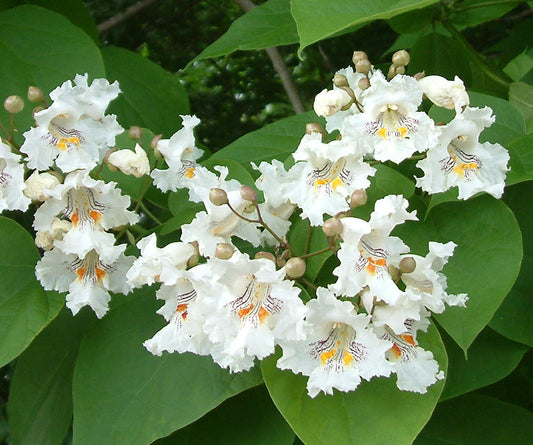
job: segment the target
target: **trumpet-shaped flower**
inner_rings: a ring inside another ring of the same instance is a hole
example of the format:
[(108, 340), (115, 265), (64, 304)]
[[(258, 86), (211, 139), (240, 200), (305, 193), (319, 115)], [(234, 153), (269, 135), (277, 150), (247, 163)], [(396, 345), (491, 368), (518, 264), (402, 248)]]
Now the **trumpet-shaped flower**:
[(463, 81), (456, 75), (452, 82), (440, 76), (426, 76), (417, 81), (425, 95), (436, 105), (448, 109), (454, 109), (458, 114), (462, 111), (464, 107), (469, 105), (469, 97), (465, 89)]
[(25, 210), (29, 207), (30, 199), (22, 193), (26, 187), (24, 183), (24, 169), (20, 162), (20, 157), (10, 151), (10, 147), (0, 141), (0, 213), (4, 210)]
[(467, 199), (476, 193), (484, 191), (497, 198), (502, 196), (508, 169), (509, 153), (499, 144), (479, 143), (479, 136), (482, 130), (494, 122), (492, 111), (488, 106), (482, 109), (476, 108), (467, 108), (442, 129), (442, 134), (437, 145), (428, 151), (426, 159), (421, 160), (416, 165), (424, 171), (424, 176), (417, 179), (417, 186), (430, 193), (436, 193), (443, 192), (454, 186), (458, 187), (460, 199)]
[(278, 361), (277, 366), (281, 369), (289, 369), (296, 373), (301, 373), (309, 377), (307, 385), (308, 394), (313, 398), (321, 391), (327, 394), (333, 394), (333, 388), (346, 392), (353, 390), (357, 387), (362, 379), (369, 380), (375, 376), (389, 376), (393, 367), (386, 359), (385, 354), (391, 347), (391, 342), (377, 338), (369, 324), (370, 316), (362, 314), (357, 314), (350, 302), (338, 300), (333, 293), (324, 288), (318, 288), (317, 298), (308, 302), (305, 323), (306, 339), (301, 341), (282, 341), (283, 355)]
[(149, 173), (150, 169), (149, 161), (146, 153), (142, 147), (137, 143), (135, 147), (135, 152), (128, 149), (119, 150), (110, 154), (108, 158), (108, 163), (119, 170), (128, 175), (133, 175), (138, 178)]
[(50, 93), (53, 103), (47, 108), (34, 114), (37, 126), (24, 133), (25, 140), (20, 151), (28, 155), (28, 167), (40, 170), (44, 170), (53, 165), (54, 161), (59, 168), (66, 172), (70, 172), (77, 169), (91, 169), (102, 160), (108, 148), (114, 145), (116, 135), (123, 131), (122, 127), (118, 124), (114, 115), (104, 115), (105, 110), (111, 100), (119, 94), (120, 90), (117, 82), (110, 84), (106, 79), (96, 79), (89, 87), (87, 81), (87, 75), (76, 75), (73, 86), (71, 81), (67, 81)]

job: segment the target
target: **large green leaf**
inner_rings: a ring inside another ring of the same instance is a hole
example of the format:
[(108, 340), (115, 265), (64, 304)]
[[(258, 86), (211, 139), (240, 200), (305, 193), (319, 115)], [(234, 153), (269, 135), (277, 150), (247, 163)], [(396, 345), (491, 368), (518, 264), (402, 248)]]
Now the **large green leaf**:
[(193, 422), (228, 398), (261, 382), (257, 369), (247, 373), (230, 374), (214, 363), (210, 358), (189, 354), (165, 354), (160, 357), (153, 356), (142, 347), (142, 342), (156, 333), (165, 323), (162, 317), (154, 313), (162, 302), (156, 302), (153, 289), (145, 289), (128, 296), (116, 296), (120, 301), (88, 334), (82, 342), (74, 374), (73, 394), (74, 398), (74, 444), (84, 445), (117, 444), (147, 444)]
[(527, 83), (521, 82), (515, 82), (510, 85), (509, 93), (509, 97), (510, 101), (520, 112), (525, 120), (529, 121), (533, 120), (533, 86)]
[(93, 315), (87, 311), (83, 311), (74, 318), (68, 309), (64, 309), (56, 319), (48, 326), (43, 331), (18, 359), (10, 390), (8, 408), (10, 433), (14, 445), (61, 445), (70, 425), (72, 418), (72, 377), (79, 344), (88, 323), (95, 321)]
[(444, 273), (448, 279), (448, 292), (454, 294), (466, 292), (469, 297), (466, 308), (450, 307), (442, 314), (436, 316), (438, 321), (461, 347), (466, 350), (471, 344), (478, 334), (490, 320), (511, 288), (518, 274), (522, 257), (522, 242), (520, 229), (514, 215), (503, 202), (485, 195), (463, 202), (450, 202), (438, 205), (431, 210), (424, 223), (410, 221), (398, 227), (394, 233), (410, 246), (413, 253), (426, 255), (429, 241), (447, 242), (452, 241), (457, 244), (454, 254), (444, 269)]
[(325, 0), (291, 0), (291, 12), (296, 23), (300, 41), (299, 55), (305, 47), (318, 41), (377, 19), (387, 19), (406, 12), (427, 6), (436, 2), (436, 0), (375, 0), (371, 2), (364, 0), (337, 0), (333, 2)]
[[(278, 356), (270, 357), (262, 361), (262, 370), (266, 385), (275, 404), (296, 433), (306, 445), (383, 445), (387, 444), (402, 445), (410, 444), (428, 420), (437, 402), (443, 386), (443, 380), (430, 387), (425, 395), (401, 391), (396, 386), (394, 381), (395, 377), (374, 379), (369, 382), (362, 382), (355, 391), (347, 393), (334, 391), (334, 395), (320, 394), (313, 399), (308, 396), (306, 388), (307, 377), (296, 375), (289, 371), (282, 371), (275, 367)], [(420, 344), (433, 352), (442, 369), (446, 370), (447, 359), (444, 347), (436, 328), (431, 326), (427, 334), (420, 334)]]
[(503, 402), (491, 397), (473, 394), (463, 396), (439, 403), (431, 420), (414, 443), (416, 445), (478, 445), (499, 444), (530, 445), (533, 434), (533, 413), (519, 406)]
[(298, 42), (298, 36), (295, 23), (290, 11), (289, 0), (269, 0), (246, 13), (234, 21), (226, 33), (202, 51), (192, 62), (209, 58), (213, 58), (228, 54), (238, 50), (255, 50), (290, 44)]
[[(32, 85), (40, 87), (46, 94), (67, 80), (73, 79), (76, 74), (88, 73), (92, 78), (105, 76), (104, 66), (98, 49), (90, 37), (64, 17), (47, 9), (32, 5), (24, 5), (0, 12), (0, 58), (3, 68), (0, 72), (0, 98), (15, 94), (25, 98), (28, 87)], [(32, 114), (33, 104), (26, 104), (25, 110), (15, 116), (15, 124), (21, 133), (34, 124)], [(9, 116), (2, 106), (0, 112), (0, 121), (9, 123)]]
[(521, 2), (490, 0), (463, 0), (455, 5), (449, 18), (456, 25), (463, 27), (467, 27), (476, 25), (496, 19), (502, 16), (517, 6)]
[(518, 279), (491, 321), (490, 326), (498, 332), (513, 340), (533, 346), (533, 298), (533, 283), (532, 279), (533, 269), (533, 210), (531, 206), (530, 199), (533, 193), (533, 180), (513, 186), (507, 190), (504, 199), (513, 211), (522, 229), (523, 239), (524, 256)]
[(108, 81), (119, 80), (122, 93), (110, 106), (109, 111), (117, 114), (120, 124), (127, 128), (134, 125), (150, 129), (155, 134), (162, 133), (165, 137), (169, 137), (181, 127), (179, 115), (187, 114), (189, 110), (188, 98), (177, 77), (149, 60), (136, 53), (120, 48), (110, 46), (102, 49), (102, 54), (105, 64)]
[(447, 377), (441, 400), (449, 399), (488, 385), (502, 379), (513, 371), (529, 348), (524, 345), (509, 340), (486, 327), (480, 334), (469, 348), (466, 358), (463, 351), (444, 332), (443, 339), (445, 343), (449, 361)]
[(306, 124), (312, 122), (324, 124), (323, 118), (319, 117), (313, 112), (308, 112), (286, 118), (244, 135), (221, 150), (213, 154), (210, 159), (231, 159), (236, 160), (244, 164), (252, 161), (258, 164), (262, 161), (270, 161), (273, 159), (285, 160), (297, 148), (301, 138), (305, 133)]
[(31, 342), (36, 335), (56, 316), (64, 302), (64, 298), (56, 292), (46, 292), (36, 279), (34, 269), (39, 258), (39, 254), (32, 238), (28, 232), (11, 219), (0, 217), (0, 249), (3, 253), (0, 262), (0, 366), (4, 365), (20, 354)]
[(206, 444), (229, 445), (291, 445), (294, 440), (294, 433), (273, 404), (264, 385), (261, 385), (243, 392), (229, 399), (194, 423), (178, 431), (166, 438), (157, 441), (152, 445), (191, 445)]

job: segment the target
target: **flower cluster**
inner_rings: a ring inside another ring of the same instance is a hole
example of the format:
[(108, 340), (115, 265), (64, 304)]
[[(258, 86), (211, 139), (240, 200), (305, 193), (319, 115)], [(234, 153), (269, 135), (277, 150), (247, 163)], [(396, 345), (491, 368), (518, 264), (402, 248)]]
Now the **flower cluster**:
[[(425, 256), (415, 254), (393, 231), (398, 225), (418, 219), (404, 195), (392, 194), (373, 199), (373, 210), (368, 219), (357, 218), (351, 210), (366, 204), (377, 163), (415, 161), (420, 173), (415, 185), (431, 195), (457, 186), (460, 200), (483, 191), (501, 198), (509, 156), (501, 145), (478, 142), (481, 131), (495, 122), (490, 108), (469, 108), (469, 98), (460, 79), (449, 81), (437, 76), (405, 76), (408, 53), (396, 54), (387, 76), (372, 66), (363, 52), (354, 53), (355, 70), (349, 66), (335, 74), (333, 88), (316, 95), (314, 111), (325, 118), (326, 128), (310, 123), (287, 166), (279, 160), (250, 165), (257, 178), (252, 187), (230, 178), (230, 170), (222, 165), (209, 170), (199, 163), (203, 153), (196, 145), (194, 131), (200, 120), (194, 116), (182, 116), (183, 127), (168, 139), (154, 138), (151, 146), (159, 160), (152, 169), (145, 150), (138, 143), (134, 150), (114, 150), (115, 136), (122, 131), (114, 116), (104, 114), (109, 102), (120, 93), (118, 85), (98, 78), (89, 86), (86, 75), (64, 83), (50, 94), (53, 103), (35, 114), (36, 127), (26, 132), (20, 151), (32, 173), (25, 180), (21, 157), (4, 144), (0, 145), (0, 209), (26, 209), (32, 200), (38, 207), (35, 213), (36, 244), (45, 251), (35, 270), (44, 288), (67, 292), (67, 305), (75, 315), (86, 304), (101, 318), (107, 311), (111, 292), (127, 293), (133, 288), (157, 283), (156, 297), (165, 302), (158, 311), (167, 323), (143, 344), (153, 354), (189, 352), (211, 356), (216, 363), (234, 373), (249, 369), (280, 346), (283, 352), (276, 366), (308, 376), (308, 395), (354, 390), (364, 380), (396, 374), (398, 389), (422, 393), (444, 375), (432, 353), (419, 345), (417, 334), (428, 329), (431, 313), (443, 313), (445, 305), (465, 306), (467, 294), (449, 295), (443, 269), (457, 246), (449, 239), (446, 243), (430, 242)], [(151, 181), (163, 192), (187, 188), (190, 200), (204, 205), (189, 224), (182, 225), (179, 239), (160, 248), (155, 233), (136, 241), (139, 257), (123, 255), (127, 245), (116, 242), (140, 218), (130, 209), (130, 198), (122, 194), (116, 183), (103, 181), (99, 175), (103, 162), (115, 170)], [(324, 231), (327, 247), (316, 252), (307, 249), (298, 256), (289, 240), (296, 219), (308, 219), (309, 233)], [(313, 284), (306, 274), (306, 259), (326, 252), (335, 257), (332, 276), (318, 278)], [(424, 95), (437, 106), (455, 110), (455, 116), (448, 124), (436, 124), (426, 112), (419, 111)]]

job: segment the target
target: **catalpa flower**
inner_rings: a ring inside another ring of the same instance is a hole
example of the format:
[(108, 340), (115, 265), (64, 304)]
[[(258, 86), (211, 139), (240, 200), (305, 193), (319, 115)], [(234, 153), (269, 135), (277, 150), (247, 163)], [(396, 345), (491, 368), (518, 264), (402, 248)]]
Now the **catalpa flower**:
[(348, 200), (353, 191), (360, 189), (365, 189), (371, 185), (368, 176), (375, 174), (375, 169), (368, 164), (364, 162), (361, 155), (354, 154), (354, 147), (350, 140), (345, 139), (333, 141), (327, 144), (322, 143), (322, 137), (320, 133), (305, 134), (293, 156), (298, 162), (288, 171), (288, 178), (292, 183), (292, 187), (287, 189), (286, 197), (302, 209), (302, 216), (309, 218), (311, 225), (321, 225), (324, 219), (323, 214), (334, 215), (340, 212), (349, 210)]
[(107, 261), (103, 261), (95, 250), (91, 250), (81, 257), (71, 253), (65, 253), (57, 247), (45, 253), (43, 257), (36, 265), (36, 276), (45, 290), (68, 291), (66, 298), (66, 305), (75, 316), (83, 306), (90, 306), (99, 318), (103, 317), (107, 311), (110, 298), (109, 292), (115, 292), (127, 294), (131, 289), (126, 281), (125, 276), (133, 261), (133, 257), (124, 256), (125, 245), (115, 246)]
[(24, 168), (20, 163), (20, 157), (12, 152), (9, 146), (0, 141), (0, 213), (4, 210), (21, 210), (25, 211), (28, 207), (30, 203), (30, 199), (24, 195), (23, 191), (26, 187), (24, 183)]
[(341, 263), (332, 273), (338, 277), (338, 281), (330, 286), (337, 294), (354, 296), (367, 286), (372, 297), (389, 304), (395, 304), (403, 293), (398, 287), (390, 275), (388, 268), (390, 264), (396, 264), (399, 260), (400, 255), (409, 251), (408, 247), (398, 238), (389, 235), (395, 226), (409, 220), (416, 220), (415, 212), (407, 212), (408, 201), (400, 195), (390, 195), (377, 201), (368, 223), (356, 218), (342, 218), (343, 229), (341, 236), (343, 241), (337, 255)]
[(308, 376), (307, 390), (310, 397), (314, 397), (321, 391), (327, 394), (333, 394), (333, 388), (346, 392), (353, 390), (358, 386), (362, 379), (369, 380), (375, 376), (389, 376), (393, 367), (385, 358), (385, 354), (391, 347), (391, 342), (379, 339), (369, 325), (370, 316), (362, 314), (357, 314), (350, 302), (338, 300), (333, 293), (324, 288), (318, 288), (317, 298), (308, 302), (305, 323), (306, 339), (301, 341), (282, 341), (283, 355), (278, 361), (277, 366), (281, 369), (287, 369)]
[(455, 109), (456, 113), (460, 113), (464, 107), (469, 105), (469, 97), (465, 89), (463, 81), (457, 76), (451, 81), (439, 76), (426, 76), (418, 80), (419, 85), (428, 99), (438, 106), (448, 109)]
[(422, 152), (436, 144), (440, 130), (434, 126), (433, 121), (425, 113), (416, 111), (422, 100), (422, 91), (414, 78), (402, 75), (396, 75), (389, 83), (380, 71), (376, 71), (371, 80), (371, 86), (361, 93), (361, 101), (364, 112), (347, 117), (344, 121), (341, 131), (343, 137), (351, 139), (357, 144), (359, 153), (372, 153), (375, 159), (381, 161), (391, 161), (398, 163), (411, 156), (416, 152)]
[(479, 136), (483, 129), (491, 125), (495, 119), (489, 106), (482, 109), (476, 108), (467, 108), (459, 114), (447, 125), (442, 128), (442, 133), (436, 146), (428, 150), (426, 159), (421, 160), (416, 165), (424, 171), (424, 176), (417, 179), (417, 186), (432, 194), (446, 191), (452, 187), (457, 186), (459, 191), (458, 199), (467, 199), (477, 193), (484, 191), (499, 199), (502, 196), (505, 184), (505, 178), (508, 170), (509, 152), (499, 144), (479, 143)]
[(302, 329), (304, 306), (299, 297), (300, 290), (289, 280), (285, 280), (285, 269), (276, 270), (273, 262), (267, 259), (249, 259), (248, 255), (236, 252), (229, 260), (209, 260), (214, 274), (219, 277), (215, 284), (212, 280), (199, 290), (199, 295), (205, 294), (210, 296), (211, 308), (205, 310), (206, 316), (204, 330), (214, 344), (211, 354), (215, 362), (224, 367), (229, 367), (231, 373), (251, 369), (256, 357), (261, 359), (273, 353), (275, 345), (282, 339), (290, 339), (295, 340), (303, 337)]
[(35, 118), (37, 126), (24, 133), (25, 140), (20, 151), (28, 155), (28, 167), (42, 171), (53, 165), (54, 161), (59, 168), (65, 172), (70, 172), (77, 169), (90, 169), (100, 162), (109, 148), (114, 145), (116, 135), (123, 131), (122, 127), (118, 124), (114, 115), (104, 115), (105, 110), (111, 100), (119, 94), (120, 90), (117, 82), (110, 84), (106, 79), (96, 79), (89, 87), (87, 83), (87, 75), (76, 75), (73, 86), (68, 80), (49, 94), (53, 102), (48, 108), (36, 113)]

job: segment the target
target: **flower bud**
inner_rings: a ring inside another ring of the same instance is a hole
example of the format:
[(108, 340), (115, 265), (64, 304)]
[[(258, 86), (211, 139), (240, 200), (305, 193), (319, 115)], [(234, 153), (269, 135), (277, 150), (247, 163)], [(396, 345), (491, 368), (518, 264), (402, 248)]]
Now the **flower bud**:
[(334, 85), (339, 88), (345, 87), (349, 87), (349, 84), (347, 79), (345, 75), (339, 74), (338, 73), (334, 75), (333, 82)]
[(326, 136), (326, 133), (324, 129), (321, 124), (317, 123), (307, 123), (306, 126), (306, 134), (319, 133), (323, 135), (324, 136)]
[(228, 203), (228, 199), (226, 191), (220, 188), (212, 188), (209, 192), (209, 199), (214, 206), (219, 206), (224, 205)]
[(358, 87), (362, 90), (364, 90), (370, 87), (370, 80), (366, 77), (362, 77), (364, 78), (359, 79), (358, 83)]
[(306, 265), (305, 260), (299, 257), (293, 257), (288, 260), (285, 265), (285, 270), (288, 277), (294, 279), (299, 278), (305, 274), (306, 269)]
[(12, 96), (7, 97), (4, 103), (4, 107), (9, 113), (14, 114), (19, 113), (24, 107), (24, 102), (22, 98), (20, 96), (16, 95), (12, 95)]
[(54, 240), (62, 240), (65, 233), (69, 231), (72, 227), (72, 223), (68, 220), (64, 220), (54, 217), (51, 226), (51, 231), (37, 231), (36, 236), (35, 242), (38, 247), (44, 250), (51, 250), (54, 246)]
[(244, 185), (243, 185), (240, 190), (240, 194), (242, 198), (243, 199), (247, 201), (254, 202), (258, 201), (257, 200), (257, 194), (255, 190), (251, 187)]
[(388, 268), (389, 275), (390, 275), (393, 281), (397, 281), (399, 279), (400, 275), (400, 270), (396, 267), (392, 265), (389, 265)]
[(413, 76), (415, 79), (416, 80), (420, 80), (425, 77), (425, 71), (422, 71), (417, 73)]
[(450, 81), (440, 76), (426, 76), (417, 81), (417, 82), (428, 99), (438, 106), (448, 109), (454, 109), (459, 112), (461, 111), (463, 107), (469, 105), (469, 97), (465, 89), (463, 81), (459, 77), (455, 76), (454, 80)]
[(46, 190), (51, 190), (60, 183), (59, 179), (53, 174), (46, 172), (40, 173), (35, 170), (25, 182), (26, 187), (23, 191), (24, 195), (31, 199), (33, 201), (44, 201), (47, 197), (44, 192)]
[(410, 61), (410, 57), (409, 53), (405, 50), (400, 50), (396, 52), (395, 52), (392, 57), (392, 63), (397, 67), (404, 67), (408, 65)]
[(138, 178), (149, 173), (150, 169), (149, 161), (146, 153), (139, 144), (136, 144), (134, 152), (128, 149), (118, 150), (111, 153), (107, 159), (107, 164), (116, 168), (128, 175), (133, 175)]
[(371, 68), (371, 63), (367, 60), (369, 59), (363, 59), (358, 61), (355, 65), (356, 72), (364, 74), (368, 74), (370, 72)]
[(42, 89), (38, 87), (34, 86), (30, 86), (28, 89), (27, 94), (28, 99), (32, 102), (36, 103), (40, 103), (44, 101), (44, 95)]
[(403, 257), (399, 264), (399, 269), (401, 273), (410, 273), (414, 271), (416, 267), (416, 260), (412, 257)]
[(399, 75), (397, 74), (401, 75), (405, 74), (405, 70), (406, 71), (404, 66), (397, 66), (396, 69), (396, 74)]
[(256, 259), (262, 259), (262, 258), (271, 260), (272, 262), (276, 263), (276, 259), (274, 255), (272, 253), (264, 251), (260, 251), (256, 253), (254, 257)]
[(226, 260), (230, 258), (231, 258), (235, 251), (235, 250), (234, 246), (229, 243), (219, 243), (216, 245), (215, 252), (215, 256), (218, 258), (222, 260)]
[(333, 217), (325, 221), (322, 227), (324, 233), (329, 237), (334, 237), (341, 234), (343, 229), (343, 225), (341, 221), (337, 218)]
[(354, 51), (352, 58), (352, 60), (355, 66), (360, 60), (368, 60), (368, 58), (367, 54), (363, 51)]
[(131, 126), (128, 131), (128, 135), (131, 139), (136, 140), (140, 140), (142, 137), (142, 128), (138, 126)]
[(162, 137), (162, 134), (161, 134), (154, 136), (154, 137), (150, 143), (150, 148), (152, 148), (156, 157), (156, 158), (161, 159), (163, 156), (157, 147), (159, 142)]
[(187, 262), (187, 268), (190, 268), (196, 266), (199, 262), (200, 256), (197, 254), (195, 254), (191, 256)]
[(391, 64), (388, 70), (387, 77), (388, 80), (392, 79), (397, 73), (397, 71), (396, 73), (397, 67), (393, 64)]
[(316, 96), (313, 107), (317, 115), (322, 116), (331, 116), (351, 103), (352, 99), (348, 93), (341, 89), (327, 90), (325, 89)]
[(41, 111), (43, 111), (45, 108), (42, 106), (39, 106), (35, 107), (32, 111), (32, 117), (35, 118), (35, 115)]
[(352, 209), (361, 206), (365, 205), (368, 199), (366, 191), (363, 189), (358, 189), (360, 190), (356, 190), (351, 194), (350, 201), (350, 208)]

